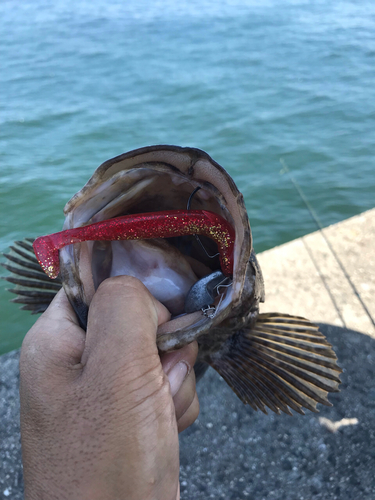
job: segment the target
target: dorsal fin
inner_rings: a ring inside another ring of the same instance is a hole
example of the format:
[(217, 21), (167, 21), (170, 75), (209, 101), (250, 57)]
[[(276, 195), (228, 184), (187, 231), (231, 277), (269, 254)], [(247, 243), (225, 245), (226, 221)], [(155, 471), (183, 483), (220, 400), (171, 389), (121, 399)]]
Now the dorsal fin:
[(16, 286), (7, 290), (18, 296), (11, 301), (22, 305), (21, 309), (29, 310), (34, 314), (40, 313), (44, 312), (62, 286), (60, 279), (51, 280), (42, 270), (37, 260), (33, 250), (32, 244), (34, 240), (29, 238), (20, 241), (16, 241), (10, 248), (10, 253), (3, 253), (8, 262), (0, 264), (12, 274), (1, 278)]

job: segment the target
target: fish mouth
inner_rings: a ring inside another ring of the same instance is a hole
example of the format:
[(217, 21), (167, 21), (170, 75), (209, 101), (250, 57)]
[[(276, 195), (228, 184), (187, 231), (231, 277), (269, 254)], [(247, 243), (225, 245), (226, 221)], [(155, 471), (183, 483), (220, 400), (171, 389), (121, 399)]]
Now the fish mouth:
[(251, 237), (250, 228), (242, 196), (226, 171), (201, 150), (174, 146), (151, 146), (130, 152), (107, 161), (98, 168), (85, 186), (66, 204), (64, 230), (80, 227), (122, 216), (144, 213), (155, 214), (160, 212), (192, 209), (208, 211), (223, 217), (233, 228), (235, 233), (233, 257), (233, 276), (231, 285), (221, 288), (214, 301), (211, 314), (205, 315), (201, 310), (185, 313), (185, 300), (192, 286), (201, 279), (221, 269), (216, 243), (206, 236), (197, 237), (190, 235), (132, 241), (87, 241), (67, 246), (60, 250), (60, 263), (62, 280), (66, 292), (78, 315), (84, 316), (83, 310), (88, 308), (95, 292), (101, 282), (110, 277), (120, 275), (134, 276), (141, 280), (153, 295), (168, 308), (172, 315), (171, 320), (158, 328), (158, 346), (164, 350), (176, 348), (198, 337), (214, 325), (224, 320), (241, 301), (247, 265), (251, 251)]

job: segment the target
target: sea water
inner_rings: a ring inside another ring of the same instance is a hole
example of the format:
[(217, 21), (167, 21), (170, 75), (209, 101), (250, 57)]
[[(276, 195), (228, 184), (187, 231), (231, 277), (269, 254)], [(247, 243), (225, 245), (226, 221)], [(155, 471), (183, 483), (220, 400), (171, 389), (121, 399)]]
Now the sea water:
[[(6, 251), (13, 240), (36, 236), (61, 230), (64, 204), (87, 180), (98, 165), (110, 158), (134, 148), (155, 144), (171, 144), (202, 148), (230, 172), (244, 196), (253, 232), (255, 251), (261, 251), (316, 230), (310, 215), (287, 174), (282, 175), (282, 161), (287, 165), (324, 225), (329, 225), (373, 207), (375, 190), (375, 5), (374, 1), (336, 0), (313, 1), (295, 0), (180, 0), (113, 0), (56, 0), (52, 3), (42, 0), (4, 0), (0, 3), (1, 43), (0, 102), (0, 251)], [(35, 319), (8, 302), (10, 296), (3, 281), (0, 292), (0, 353), (18, 347), (25, 333)]]

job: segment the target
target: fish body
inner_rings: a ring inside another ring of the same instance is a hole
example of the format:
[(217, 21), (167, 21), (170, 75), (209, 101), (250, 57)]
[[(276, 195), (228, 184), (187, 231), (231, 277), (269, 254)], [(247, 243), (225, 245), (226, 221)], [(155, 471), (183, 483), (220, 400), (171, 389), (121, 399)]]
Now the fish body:
[[(157, 346), (163, 352), (178, 349), (194, 340), (198, 340), (199, 348), (196, 372), (201, 375), (209, 365), (217, 370), (243, 402), (266, 413), (266, 407), (276, 412), (291, 413), (290, 409), (303, 413), (302, 407), (315, 411), (317, 402), (328, 405), (327, 393), (338, 391), (340, 369), (336, 363), (336, 357), (330, 345), (315, 325), (304, 319), (283, 314), (260, 314), (259, 305), (265, 298), (263, 277), (253, 248), (250, 226), (242, 195), (229, 174), (206, 153), (198, 149), (173, 146), (152, 146), (125, 153), (102, 164), (87, 183), (65, 206), (64, 230), (80, 228), (118, 217), (174, 211), (196, 210), (212, 213), (224, 219), (233, 230), (233, 269), (230, 276), (223, 274), (215, 240), (206, 236), (195, 237), (193, 227), (189, 235), (168, 234), (163, 238), (153, 238), (151, 232), (147, 240), (83, 241), (65, 246), (59, 250), (60, 279), (82, 327), (86, 328), (89, 306), (96, 289), (105, 278), (122, 274), (136, 275), (171, 312), (171, 320), (159, 327), (157, 334)], [(17, 285), (13, 291), (19, 296), (15, 300), (35, 312), (42, 312), (59, 287), (42, 273), (31, 250), (31, 240), (16, 243), (7, 259), (12, 262), (4, 265), (14, 274), (6, 278)]]

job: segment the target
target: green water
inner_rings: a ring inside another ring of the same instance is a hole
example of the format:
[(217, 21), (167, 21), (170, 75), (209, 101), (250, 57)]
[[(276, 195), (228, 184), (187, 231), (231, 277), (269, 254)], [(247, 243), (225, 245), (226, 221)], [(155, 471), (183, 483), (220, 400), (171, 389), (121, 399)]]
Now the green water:
[[(97, 166), (107, 159), (134, 148), (152, 144), (176, 144), (204, 149), (231, 173), (244, 195), (253, 232), (255, 249), (261, 251), (315, 230), (315, 226), (288, 177), (280, 175), (280, 158), (284, 159), (319, 216), (323, 225), (331, 224), (373, 207), (375, 188), (374, 144), (375, 114), (375, 3), (363, 1), (312, 2), (293, 0), (255, 2), (242, 0), (173, 2), (129, 1), (58, 1), (24, 0), (17, 3), (5, 1), (0, 4), (1, 33), (0, 116), (0, 210), (0, 250), (4, 252), (13, 240), (60, 230), (63, 221), (62, 210), (65, 203), (86, 181)], [(3, 282), (0, 291), (0, 353), (16, 348), (35, 319), (8, 302), (10, 297)]]

